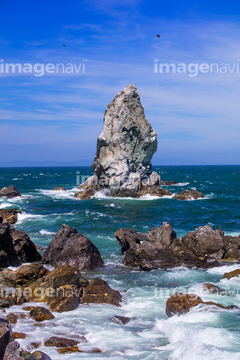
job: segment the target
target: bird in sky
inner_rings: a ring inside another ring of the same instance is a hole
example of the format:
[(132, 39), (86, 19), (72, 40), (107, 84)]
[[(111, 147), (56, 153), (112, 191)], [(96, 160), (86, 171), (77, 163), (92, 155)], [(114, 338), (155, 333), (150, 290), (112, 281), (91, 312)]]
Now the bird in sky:
[(160, 38), (160, 36), (161, 35), (157, 34), (157, 37)]
[(65, 43), (64, 45), (63, 43), (62, 46), (66, 47)]

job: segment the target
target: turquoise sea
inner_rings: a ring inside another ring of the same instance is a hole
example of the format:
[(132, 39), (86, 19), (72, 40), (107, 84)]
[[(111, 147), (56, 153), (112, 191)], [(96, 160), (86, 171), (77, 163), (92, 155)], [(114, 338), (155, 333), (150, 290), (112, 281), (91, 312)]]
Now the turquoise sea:
[[(46, 248), (56, 233), (64, 223), (76, 228), (81, 233), (89, 237), (98, 248), (105, 262), (105, 268), (84, 274), (88, 279), (99, 276), (108, 282), (111, 287), (123, 291), (124, 304), (120, 309), (109, 305), (82, 305), (72, 312), (57, 314), (55, 319), (41, 327), (36, 327), (32, 319), (24, 319), (15, 325), (14, 331), (24, 332), (28, 335), (26, 339), (19, 340), (22, 347), (27, 347), (31, 341), (42, 341), (41, 350), (47, 353), (53, 360), (66, 359), (139, 359), (156, 360), (161, 359), (202, 360), (240, 359), (240, 311), (215, 309), (204, 310), (196, 308), (186, 315), (167, 318), (165, 314), (166, 299), (177, 291), (198, 293), (204, 301), (211, 300), (226, 305), (236, 305), (240, 307), (240, 283), (238, 279), (220, 280), (224, 272), (240, 268), (240, 264), (228, 264), (221, 267), (207, 270), (189, 270), (184, 268), (146, 272), (130, 269), (122, 265), (121, 249), (114, 236), (116, 230), (123, 227), (137, 230), (145, 233), (152, 227), (161, 226), (164, 221), (169, 222), (179, 236), (183, 236), (197, 227), (208, 224), (215, 229), (222, 228), (225, 234), (236, 236), (240, 234), (240, 166), (156, 166), (152, 169), (159, 173), (162, 180), (176, 180), (178, 185), (164, 186), (174, 194), (187, 189), (196, 189), (202, 192), (206, 198), (194, 201), (179, 201), (170, 197), (158, 198), (148, 196), (138, 199), (124, 198), (120, 199), (108, 197), (101, 192), (90, 200), (81, 200), (73, 198), (79, 181), (93, 173), (89, 167), (15, 168), (0, 168), (0, 187), (14, 185), (22, 195), (22, 198), (0, 199), (0, 208), (16, 207), (27, 212), (20, 215), (14, 227), (26, 231), (32, 241)], [(55, 348), (45, 348), (43, 342), (53, 335), (73, 338), (83, 334), (89, 342), (80, 347), (86, 350), (97, 346), (103, 352), (99, 354), (75, 354), (59, 355)], [(228, 296), (212, 296), (202, 292), (202, 285), (207, 281), (228, 290)], [(134, 317), (131, 322), (123, 326), (112, 321), (112, 315)], [(52, 191), (57, 186), (63, 186), (67, 191)], [(23, 311), (21, 306), (6, 311)]]

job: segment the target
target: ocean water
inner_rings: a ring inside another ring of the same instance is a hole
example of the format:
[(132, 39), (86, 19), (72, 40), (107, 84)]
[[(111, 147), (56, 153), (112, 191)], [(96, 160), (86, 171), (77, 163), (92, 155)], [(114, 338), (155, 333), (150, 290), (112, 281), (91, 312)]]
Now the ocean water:
[[(24, 348), (34, 341), (41, 342), (40, 350), (46, 352), (53, 360), (64, 359), (145, 359), (149, 360), (162, 359), (201, 360), (240, 359), (240, 310), (231, 310), (194, 308), (186, 315), (167, 318), (165, 314), (166, 300), (176, 291), (197, 293), (205, 301), (210, 300), (226, 305), (236, 305), (240, 307), (240, 283), (238, 279), (220, 280), (224, 272), (240, 268), (240, 264), (230, 264), (207, 270), (190, 270), (183, 268), (145, 272), (130, 269), (122, 265), (121, 249), (114, 236), (115, 231), (122, 227), (134, 229), (145, 233), (152, 227), (161, 226), (164, 221), (169, 222), (179, 236), (183, 236), (197, 227), (208, 224), (215, 229), (222, 228), (225, 234), (236, 236), (240, 234), (240, 166), (157, 166), (152, 169), (157, 171), (163, 180), (175, 180), (180, 184), (165, 187), (175, 194), (187, 189), (196, 189), (203, 192), (205, 198), (194, 201), (178, 201), (171, 197), (157, 198), (149, 196), (138, 199), (125, 198), (121, 199), (107, 197), (102, 191), (90, 200), (75, 199), (74, 194), (77, 190), (77, 182), (92, 174), (92, 170), (86, 167), (52, 168), (0, 168), (0, 187), (13, 185), (22, 193), (22, 198), (0, 199), (0, 208), (16, 207), (27, 212), (20, 215), (14, 227), (26, 231), (32, 241), (46, 248), (63, 223), (74, 227), (81, 233), (89, 237), (98, 248), (105, 262), (105, 267), (99, 270), (84, 273), (88, 279), (99, 276), (108, 282), (111, 287), (121, 291), (124, 299), (122, 307), (118, 308), (108, 305), (81, 305), (74, 311), (55, 315), (55, 319), (36, 327), (32, 319), (23, 319), (15, 325), (14, 331), (27, 333), (27, 338), (19, 341)], [(80, 349), (87, 351), (97, 347), (103, 351), (99, 354), (86, 353), (59, 355), (55, 348), (44, 348), (44, 341), (51, 336), (64, 336), (76, 339), (83, 334), (89, 342), (80, 345)], [(201, 292), (204, 282), (210, 282), (227, 290), (228, 296), (212, 295)], [(111, 319), (114, 315), (128, 316), (134, 319), (126, 325), (115, 324)], [(23, 312), (24, 305), (10, 308), (6, 312)], [(57, 186), (63, 186), (67, 191), (52, 191)]]

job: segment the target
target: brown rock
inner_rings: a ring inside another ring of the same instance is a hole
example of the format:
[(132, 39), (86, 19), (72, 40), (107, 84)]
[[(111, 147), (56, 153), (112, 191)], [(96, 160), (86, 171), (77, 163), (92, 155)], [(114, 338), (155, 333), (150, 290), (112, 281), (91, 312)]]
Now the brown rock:
[(204, 198), (204, 196), (201, 192), (194, 190), (184, 190), (184, 191), (172, 197), (175, 199), (182, 200), (196, 200), (200, 198)]
[(74, 196), (76, 198), (83, 200), (87, 200), (91, 199), (92, 195), (93, 197), (97, 191), (95, 188), (88, 188), (90, 189), (86, 189), (75, 193)]
[(83, 352), (76, 346), (70, 346), (72, 347), (59, 348), (57, 351), (61, 354), (71, 353), (78, 352)]
[(18, 214), (23, 212), (16, 208), (12, 208), (10, 209), (0, 209), (0, 215), (2, 215), (9, 224), (15, 224), (17, 222), (18, 218)]
[(38, 307), (33, 307), (31, 311), (30, 312), (30, 316), (34, 318), (36, 322), (37, 321), (44, 321), (54, 319), (55, 317), (49, 310), (43, 307), (37, 306)]
[(0, 190), (0, 197), (4, 197), (6, 196), (8, 198), (13, 198), (19, 196), (21, 197), (21, 195), (18, 191), (14, 186), (8, 186), (10, 187), (5, 187)]
[(18, 319), (18, 316), (16, 314), (12, 313), (11, 313), (6, 316), (6, 320), (7, 320), (12, 324), (16, 324)]
[(99, 252), (95, 245), (86, 236), (77, 233), (76, 229), (64, 224), (55, 236), (45, 252), (41, 261), (45, 264), (50, 264), (57, 265), (68, 264), (79, 268), (83, 270), (89, 270), (98, 268), (103, 266), (103, 261)]
[(148, 195), (161, 197), (164, 196), (171, 196), (172, 194), (171, 192), (167, 190), (162, 188), (159, 186), (154, 186), (150, 187), (146, 186), (142, 186), (140, 193), (140, 196)]
[(117, 291), (113, 289), (103, 280), (99, 278), (98, 278), (91, 280), (89, 284), (86, 288), (83, 289), (83, 295), (81, 299), (82, 304), (83, 303), (102, 303), (111, 304), (117, 306), (121, 306), (120, 303), (122, 301), (122, 297), (119, 291)]
[(61, 337), (52, 337), (45, 341), (44, 345), (48, 347), (53, 347), (51, 346), (58, 347), (69, 347), (77, 345), (79, 342), (75, 340), (71, 339), (69, 339)]
[(12, 338), (15, 339), (25, 339), (27, 335), (24, 333), (13, 332), (12, 334)]
[(55, 296), (53, 296), (50, 300), (49, 298), (48, 304), (50, 308), (50, 310), (58, 312), (62, 312), (75, 310), (79, 305), (80, 303), (80, 296), (82, 292), (82, 290), (75, 286), (69, 285), (67, 286), (63, 286), (58, 288)]
[(237, 269), (230, 272), (226, 273), (224, 273), (224, 275), (222, 277), (222, 279), (226, 279), (225, 278), (229, 280), (230, 279), (233, 277), (237, 277), (240, 276), (240, 269)]
[(217, 307), (223, 309), (231, 310), (235, 309), (239, 309), (240, 310), (238, 307), (233, 305), (225, 307), (221, 304), (210, 301), (204, 302), (202, 300), (198, 295), (194, 294), (184, 294), (177, 292), (169, 298), (166, 303), (166, 312), (167, 316), (180, 315), (187, 313), (191, 308), (196, 306), (200, 304)]
[(62, 187), (56, 187), (52, 190), (57, 191), (65, 191), (67, 190)]
[(32, 342), (28, 345), (27, 349), (31, 350), (36, 349), (40, 347), (41, 343), (36, 342)]
[(183, 294), (179, 292), (177, 292), (169, 298), (166, 303), (166, 313), (169, 317), (174, 315), (177, 314), (179, 315), (187, 313), (191, 308), (203, 303), (202, 299), (198, 296), (195, 294)]

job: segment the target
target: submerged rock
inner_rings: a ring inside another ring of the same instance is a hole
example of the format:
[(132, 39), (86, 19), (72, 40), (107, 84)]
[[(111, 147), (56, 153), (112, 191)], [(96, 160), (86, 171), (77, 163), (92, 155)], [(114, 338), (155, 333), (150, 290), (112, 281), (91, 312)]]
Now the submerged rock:
[(83, 235), (79, 233), (78, 234), (76, 229), (64, 224), (60, 230), (57, 233), (44, 253), (42, 260), (43, 264), (59, 265), (66, 264), (77, 267), (83, 270), (87, 270), (99, 268), (103, 266), (103, 261), (99, 252), (96, 246), (92, 243), (90, 239)]
[(57, 191), (66, 191), (66, 189), (62, 187), (56, 187), (52, 190)]
[(2, 188), (0, 191), (0, 197), (3, 197), (12, 198), (20, 196), (21, 198), (21, 195), (16, 188), (12, 185), (12, 186)]
[(200, 198), (204, 198), (204, 196), (201, 192), (194, 190), (184, 190), (184, 191), (180, 193), (173, 196), (174, 199), (183, 200), (196, 200)]

